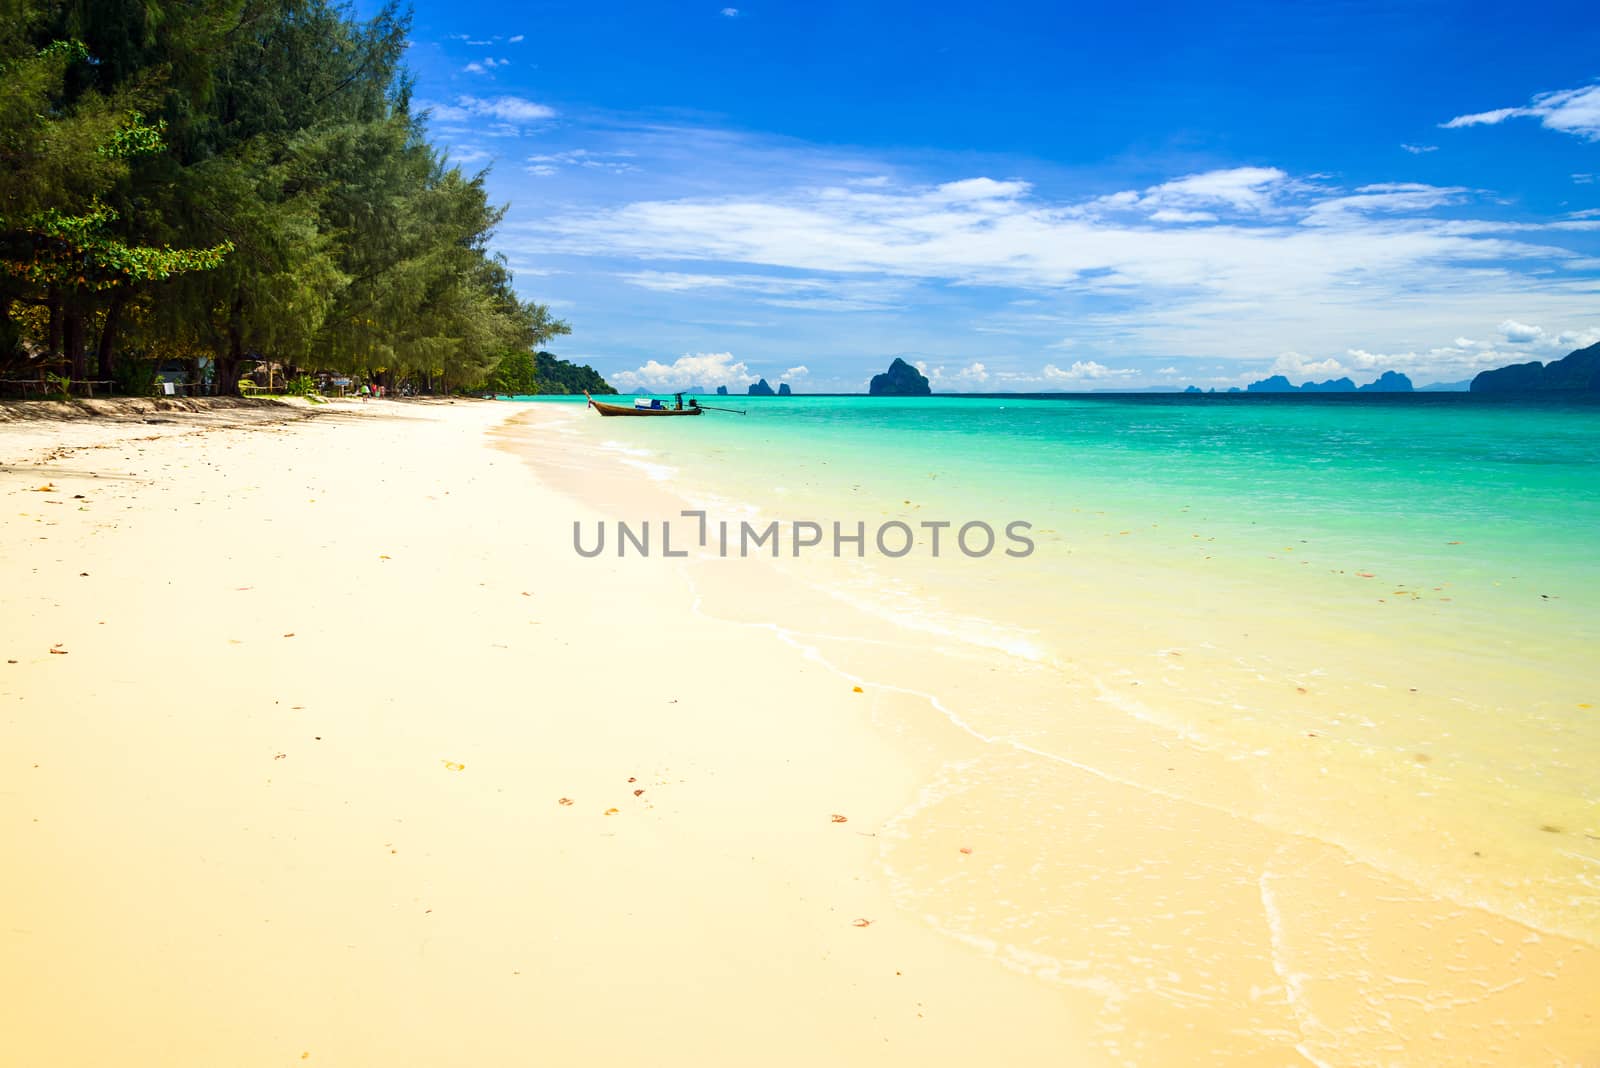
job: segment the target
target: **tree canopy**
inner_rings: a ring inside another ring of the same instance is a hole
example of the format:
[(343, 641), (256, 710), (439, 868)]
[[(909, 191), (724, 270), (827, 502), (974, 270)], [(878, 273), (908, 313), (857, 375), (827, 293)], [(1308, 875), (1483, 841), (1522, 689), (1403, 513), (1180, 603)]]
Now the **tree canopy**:
[(428, 142), (423, 117), (412, 112), (409, 77), (401, 63), (410, 16), (391, 4), (366, 21), (326, 0), (0, 0), (0, 368), (57, 367), (80, 379), (113, 377), (124, 353), (151, 359), (207, 359), (221, 391), (230, 391), (251, 360), (415, 382), (425, 387), (480, 387), (508, 356), (525, 356), (569, 328), (544, 306), (519, 299), (506, 264), (488, 245), (505, 209), (489, 203), (483, 173), (465, 174)]

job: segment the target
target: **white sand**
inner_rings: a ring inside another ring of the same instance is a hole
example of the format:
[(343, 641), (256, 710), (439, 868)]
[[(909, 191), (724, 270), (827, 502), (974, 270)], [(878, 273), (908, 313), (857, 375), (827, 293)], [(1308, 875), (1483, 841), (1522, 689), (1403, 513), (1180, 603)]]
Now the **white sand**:
[(287, 426), (247, 412), (172, 422), (0, 423), (0, 660), (0, 725), (0, 1061), (22, 1065), (860, 1064), (1097, 1063), (1078, 1020), (1051, 986), (1009, 971), (892, 907), (871, 836), (910, 801), (927, 768), (870, 717), (874, 700), (762, 630), (706, 620), (689, 611), (684, 577), (665, 560), (580, 560), (570, 550), (571, 522), (593, 517), (492, 444), (485, 431), (511, 413), (503, 404), (343, 405)]

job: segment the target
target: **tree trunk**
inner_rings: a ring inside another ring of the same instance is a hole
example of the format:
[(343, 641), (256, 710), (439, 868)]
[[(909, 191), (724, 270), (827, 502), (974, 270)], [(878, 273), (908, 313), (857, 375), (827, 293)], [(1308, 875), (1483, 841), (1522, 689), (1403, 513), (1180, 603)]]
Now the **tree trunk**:
[(61, 300), (59, 292), (55, 287), (50, 287), (47, 297), (48, 317), (47, 344), (47, 357), (52, 360), (59, 360), (62, 354), (63, 325)]
[(124, 289), (118, 289), (114, 291), (106, 311), (98, 345), (98, 376), (105, 381), (114, 378), (114, 345), (122, 310), (128, 296)]
[(8, 296), (0, 296), (0, 367), (9, 366), (21, 356), (21, 332), (18, 324), (12, 317), (11, 313), (14, 300)]
[(70, 377), (79, 382), (88, 378), (88, 366), (85, 345), (83, 314), (81, 307), (74, 306), (63, 310), (63, 339), (64, 353), (70, 365)]
[(241, 294), (235, 297), (230, 310), (226, 354), (219, 361), (217, 369), (217, 395), (231, 395), (237, 392), (243, 355), (243, 325), (242, 321), (244, 298)]

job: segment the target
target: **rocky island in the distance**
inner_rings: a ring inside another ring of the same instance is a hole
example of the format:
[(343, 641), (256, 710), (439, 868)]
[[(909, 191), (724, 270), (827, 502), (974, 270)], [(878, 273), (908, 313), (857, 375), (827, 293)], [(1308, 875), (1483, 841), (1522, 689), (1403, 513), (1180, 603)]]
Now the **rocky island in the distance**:
[[(1600, 342), (1546, 364), (1535, 361), (1483, 371), (1469, 381), (1438, 383), (1416, 387), (1406, 374), (1393, 370), (1385, 371), (1372, 381), (1359, 385), (1349, 377), (1293, 385), (1285, 375), (1272, 375), (1239, 388), (1202, 390), (1192, 384), (1181, 391), (1188, 394), (1227, 392), (1257, 394), (1296, 393), (1407, 393), (1417, 391), (1467, 391), (1478, 393), (1550, 392), (1600, 392)], [(872, 377), (868, 393), (873, 396), (926, 396), (932, 393), (930, 381), (914, 366), (897, 356), (885, 372)], [(764, 377), (747, 388), (750, 396), (791, 396), (790, 385), (781, 382), (775, 390)], [(715, 393), (726, 396), (731, 392), (727, 386), (718, 386)], [(1167, 391), (1162, 387), (1149, 387), (1157, 391)]]
[(1473, 393), (1548, 392), (1600, 392), (1600, 342), (1574, 351), (1545, 365), (1537, 361), (1507, 366), (1482, 372), (1472, 380), (1470, 388)]
[(918, 369), (907, 363), (902, 358), (896, 357), (886, 372), (874, 376), (869, 383), (869, 394), (875, 396), (925, 396), (931, 394), (930, 382)]

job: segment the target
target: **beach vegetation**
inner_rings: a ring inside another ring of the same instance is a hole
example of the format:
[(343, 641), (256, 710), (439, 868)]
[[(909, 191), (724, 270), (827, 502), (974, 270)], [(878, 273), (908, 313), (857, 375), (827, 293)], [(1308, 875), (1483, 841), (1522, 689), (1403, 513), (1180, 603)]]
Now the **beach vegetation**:
[(328, 0), (155, 0), (135, 5), (109, 0), (0, 0), (0, 364), (38, 376), (47, 368), (74, 380), (119, 380), (118, 363), (134, 358), (207, 360), (218, 392), (233, 392), (251, 365), (265, 360), (303, 371), (334, 371), (428, 392), (480, 387), (508, 357), (523, 366), (541, 344), (569, 330), (546, 306), (519, 298), (508, 266), (488, 245), (506, 210), (488, 200), (484, 172), (464, 173), (427, 140), (427, 114), (414, 108), (404, 64), (409, 15), (391, 2), (367, 20)]

